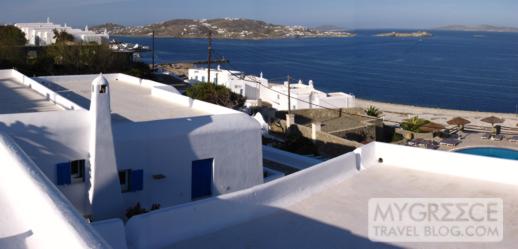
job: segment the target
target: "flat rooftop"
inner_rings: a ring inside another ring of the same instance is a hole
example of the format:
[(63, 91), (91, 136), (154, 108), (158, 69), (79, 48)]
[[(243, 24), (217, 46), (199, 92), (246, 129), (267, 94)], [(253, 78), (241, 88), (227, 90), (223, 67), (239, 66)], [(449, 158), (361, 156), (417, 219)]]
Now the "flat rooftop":
[(26, 113), (33, 112), (38, 112), (59, 111), (64, 109), (47, 99), (47, 97), (40, 94), (35, 91), (11, 78), (0, 79), (0, 114)]
[[(506, 248), (514, 248), (518, 242), (518, 194), (518, 187), (516, 186), (431, 173), (390, 166), (368, 168), (352, 178), (342, 181), (285, 208), (275, 210), (272, 214), (243, 223), (225, 228), (221, 230), (175, 244), (173, 248), (202, 248), (208, 245), (214, 248), (431, 248)], [(504, 242), (496, 243), (410, 243), (388, 244), (371, 242), (368, 238), (368, 203), (370, 198), (502, 198), (504, 202)]]
[[(179, 118), (193, 117), (209, 115), (209, 113), (196, 109), (183, 106), (155, 97), (151, 95), (151, 89), (126, 82), (117, 80), (117, 75), (113, 74), (103, 75), (109, 82), (111, 91), (110, 91), (112, 115), (114, 121), (127, 120), (134, 122), (138, 122)], [(48, 81), (44, 85), (66, 98), (76, 103), (86, 109), (89, 109), (91, 94), (91, 82), (99, 75), (87, 75), (79, 76), (57, 76), (39, 77)]]

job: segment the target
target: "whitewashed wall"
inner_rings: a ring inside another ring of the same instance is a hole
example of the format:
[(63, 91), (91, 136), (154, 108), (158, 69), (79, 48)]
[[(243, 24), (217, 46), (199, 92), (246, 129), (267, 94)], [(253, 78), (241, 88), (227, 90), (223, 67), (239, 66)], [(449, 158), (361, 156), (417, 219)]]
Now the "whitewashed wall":
[[(150, 208), (152, 204), (157, 203), (164, 207), (183, 203), (191, 201), (191, 181), (192, 161), (205, 159), (214, 158), (213, 186), (213, 194), (217, 195), (237, 191), (263, 183), (261, 143), (260, 127), (256, 121), (242, 118), (241, 114), (197, 117), (183, 119), (156, 121), (136, 123), (116, 123), (113, 127), (114, 139), (118, 166), (119, 170), (128, 169), (144, 169), (144, 191), (122, 194), (127, 207), (135, 205), (138, 200), (145, 208)], [(162, 174), (166, 178), (159, 180), (153, 179), (154, 174)]]
[(66, 110), (85, 110), (82, 107), (51, 90), (45, 86), (29, 77), (26, 76), (19, 72), (15, 70), (0, 70), (4, 74), (10, 76), (7, 78), (11, 78), (23, 85), (30, 88), (41, 95), (45, 97), (50, 101), (62, 107)]
[(108, 244), (96, 233), (74, 209), (68, 201), (45, 175), (11, 138), (0, 132), (0, 163), (3, 167), (0, 176), (0, 202), (1, 206), (0, 217), (1, 222), (0, 229), (0, 248), (109, 248)]
[(299, 155), (284, 151), (271, 147), (267, 146), (263, 146), (263, 158), (268, 160), (288, 166), (297, 169), (302, 170), (322, 163), (322, 161), (317, 159)]
[(225, 227), (255, 219), (273, 212), (278, 208), (286, 207), (327, 187), (333, 185), (357, 174), (355, 154), (350, 153), (305, 170), (271, 182), (238, 192), (189, 204), (159, 210), (155, 212), (134, 217), (127, 223), (126, 228), (129, 248), (164, 248), (170, 246), (176, 242), (212, 232)]
[[(416, 170), (433, 173), (460, 177), (506, 184), (518, 185), (518, 161), (512, 160), (497, 159), (488, 157), (468, 155), (464, 154), (423, 149), (404, 146), (399, 146), (381, 143), (375, 143), (361, 148), (362, 160), (366, 167), (385, 166), (401, 167)], [(383, 163), (378, 163), (379, 158), (383, 158)]]
[[(11, 136), (39, 167), (49, 180), (55, 184), (57, 183), (57, 164), (82, 159), (88, 159), (89, 133), (89, 124), (88, 111), (58, 111), (54, 112), (26, 113), (0, 115), (0, 131), (4, 131)], [(82, 214), (89, 214), (89, 203), (87, 195), (88, 185), (79, 183), (65, 186), (59, 186), (59, 188)]]
[(125, 234), (125, 230), (123, 221), (119, 219), (110, 219), (91, 223), (91, 225), (104, 240), (110, 245), (112, 249), (127, 249), (127, 243)]

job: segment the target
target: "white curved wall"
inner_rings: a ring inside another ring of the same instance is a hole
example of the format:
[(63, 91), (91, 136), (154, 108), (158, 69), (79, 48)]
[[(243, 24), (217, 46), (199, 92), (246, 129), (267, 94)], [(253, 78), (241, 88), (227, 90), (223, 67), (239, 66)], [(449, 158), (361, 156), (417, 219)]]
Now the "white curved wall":
[(34, 163), (18, 146), (11, 138), (0, 132), (0, 163), (2, 170), (0, 177), (0, 248), (109, 248), (108, 244), (95, 232), (75, 210), (69, 202), (52, 183), (45, 176)]

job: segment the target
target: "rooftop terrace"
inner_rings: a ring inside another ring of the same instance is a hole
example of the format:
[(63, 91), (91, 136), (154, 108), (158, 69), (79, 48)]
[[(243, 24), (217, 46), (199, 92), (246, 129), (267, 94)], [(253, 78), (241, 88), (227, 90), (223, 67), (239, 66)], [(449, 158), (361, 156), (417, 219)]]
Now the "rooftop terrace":
[[(434, 151), (380, 143), (371, 143), (349, 154), (330, 160), (319, 165), (253, 188), (197, 203), (162, 210), (133, 218), (127, 225), (129, 232), (128, 241), (139, 248), (153, 247), (196, 248), (210, 247), (219, 248), (474, 248), (514, 248), (518, 241), (518, 222), (518, 196), (518, 162), (446, 152)], [(503, 200), (503, 241), (491, 243), (401, 243), (377, 243), (368, 239), (368, 206), (370, 198), (494, 198)], [(142, 227), (159, 226), (167, 224), (168, 230), (143, 234)]]
[(33, 112), (37, 112), (58, 111), (64, 109), (50, 101), (44, 96), (19, 82), (14, 78), (0, 78), (0, 114), (24, 113)]
[[(117, 74), (109, 74), (105, 76), (109, 82), (110, 86), (111, 107), (114, 114), (114, 121), (121, 120), (129, 120), (135, 122), (181, 118), (203, 116), (208, 115), (211, 113), (203, 111), (198, 108), (193, 108), (181, 105), (171, 101), (165, 100), (152, 94), (152, 87), (147, 87), (135, 84), (126, 79), (132, 79), (129, 77), (121, 77)], [(80, 76), (52, 76), (38, 78), (44, 81), (44, 85), (76, 103), (86, 109), (89, 109), (91, 93), (90, 92), (91, 82), (98, 75), (84, 75)], [(170, 91), (174, 91), (174, 88), (170, 87)]]
[[(430, 173), (390, 166), (383, 166), (364, 170), (354, 177), (331, 186), (285, 208), (276, 210), (267, 216), (259, 217), (253, 220), (226, 228), (222, 230), (176, 244), (174, 248), (201, 248), (207, 245), (218, 248), (374, 248), (473, 248), (473, 243), (455, 244), (420, 243), (381, 244), (368, 241), (368, 203), (371, 198), (502, 198), (504, 202), (504, 211), (507, 216), (504, 220), (504, 239), (502, 243), (477, 244), (477, 248), (511, 248), (518, 243), (518, 238), (512, 235), (518, 234), (518, 225), (513, 218), (518, 212), (518, 187), (500, 184)], [(233, 240), (237, 236), (240, 240)]]

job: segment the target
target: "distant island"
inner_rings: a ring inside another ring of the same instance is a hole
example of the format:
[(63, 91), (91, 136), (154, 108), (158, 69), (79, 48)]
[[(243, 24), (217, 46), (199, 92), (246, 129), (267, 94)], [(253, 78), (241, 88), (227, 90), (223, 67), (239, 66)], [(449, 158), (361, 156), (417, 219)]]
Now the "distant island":
[(432, 36), (432, 34), (428, 32), (422, 31), (418, 31), (416, 32), (412, 32), (408, 33), (402, 32), (393, 32), (376, 34), (375, 36), (380, 37), (400, 37), (407, 38), (405, 37), (414, 38), (419, 38)]
[(100, 32), (107, 30), (109, 34), (113, 35), (128, 36), (147, 36), (151, 35), (154, 29), (156, 36), (161, 37), (190, 38), (206, 38), (209, 31), (212, 31), (213, 37), (217, 39), (270, 39), (293, 38), (335, 37), (353, 37), (355, 34), (341, 30), (317, 29), (313, 29), (301, 26), (289, 26), (272, 24), (257, 20), (228, 18), (206, 20), (208, 19), (197, 20), (191, 19), (178, 19), (142, 26), (126, 26), (110, 23), (90, 27), (90, 30)]
[(495, 26), (491, 25), (476, 25), (472, 26), (468, 25), (448, 25), (450, 26), (446, 26), (435, 28), (435, 30), (457, 31), (461, 31), (480, 32), (518, 32), (518, 28), (512, 27)]

